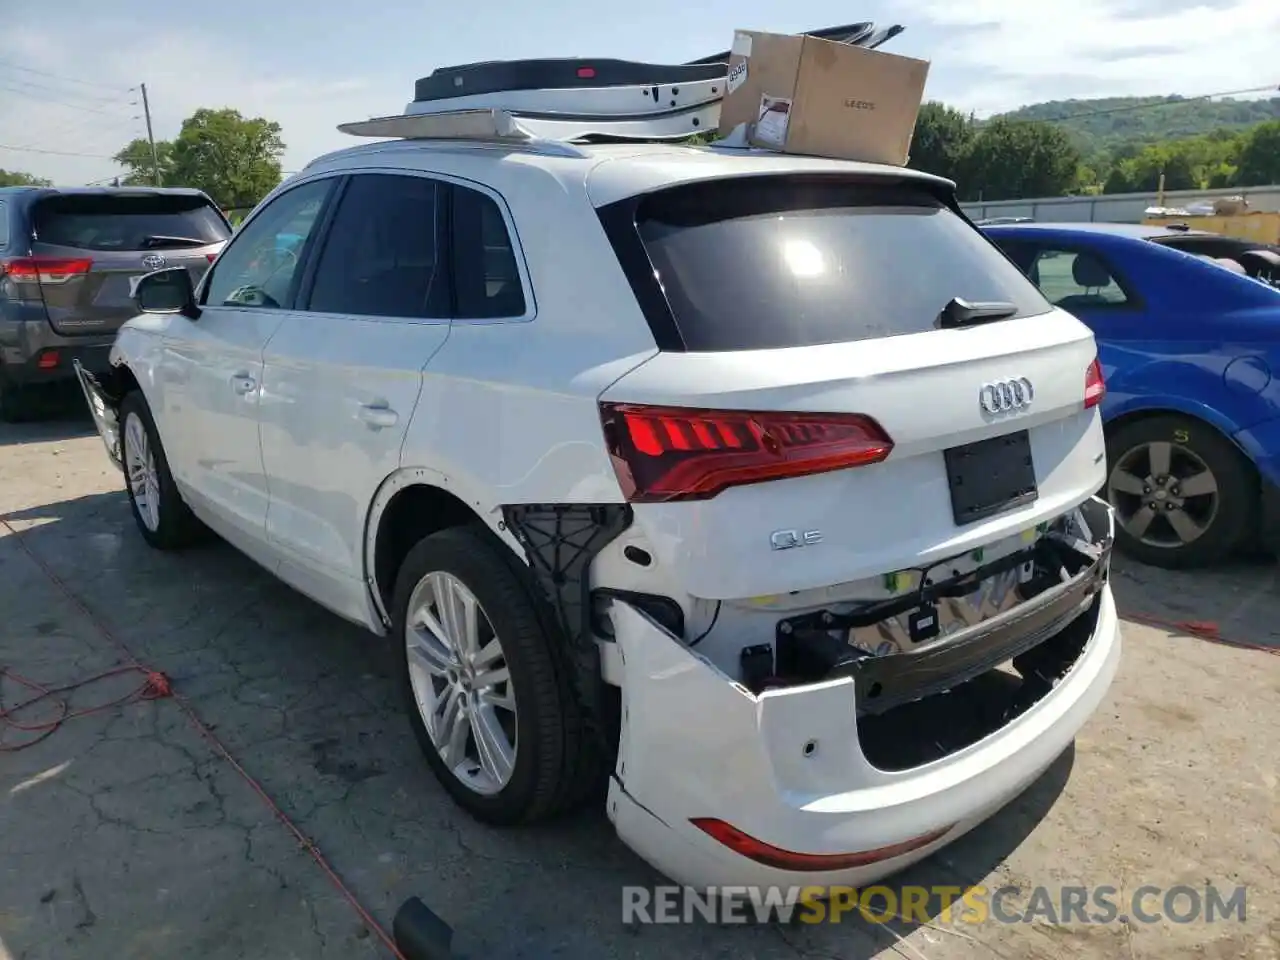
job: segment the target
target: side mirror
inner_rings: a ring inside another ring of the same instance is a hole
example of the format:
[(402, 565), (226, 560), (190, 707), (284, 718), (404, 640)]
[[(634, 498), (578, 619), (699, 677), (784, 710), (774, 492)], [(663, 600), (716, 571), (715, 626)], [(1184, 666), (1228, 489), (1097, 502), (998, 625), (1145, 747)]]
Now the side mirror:
[(180, 314), (194, 320), (201, 314), (195, 302), (194, 289), (189, 272), (183, 266), (156, 271), (145, 275), (137, 281), (132, 297), (141, 312), (156, 314)]

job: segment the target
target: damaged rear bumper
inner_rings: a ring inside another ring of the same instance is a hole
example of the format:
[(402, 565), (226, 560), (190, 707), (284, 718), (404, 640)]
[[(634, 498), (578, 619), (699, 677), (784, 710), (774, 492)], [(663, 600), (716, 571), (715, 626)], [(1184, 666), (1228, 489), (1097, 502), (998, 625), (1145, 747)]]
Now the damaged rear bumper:
[(118, 468), (123, 469), (120, 439), (120, 431), (115, 406), (102, 388), (97, 378), (84, 368), (78, 359), (73, 362), (77, 379), (83, 392), (96, 428), (106, 447), (109, 457)]
[[(1109, 550), (1025, 610), (1016, 607), (1004, 621), (912, 655), (871, 658), (821, 682), (750, 692), (629, 604), (615, 604), (613, 618), (623, 676), (623, 721), (618, 764), (610, 788), (608, 811), (623, 841), (675, 881), (694, 887), (865, 885), (916, 862), (966, 832), (1019, 794), (1063, 752), (1101, 702), (1116, 672), (1121, 652), (1118, 621), (1106, 575)], [(1021, 673), (1038, 673), (1046, 662), (1054, 677), (1009, 719), (969, 744), (942, 757), (893, 769), (865, 748), (860, 731), (870, 690), (879, 683), (876, 722), (893, 721), (892, 706), (951, 688), (1012, 658), (1022, 658)], [(717, 820), (773, 854), (740, 853), (696, 823)]]
[[(1107, 584), (1113, 535), (1109, 525), (1094, 560), (1061, 582), (1028, 601), (923, 649), (889, 656), (868, 656), (848, 664), (843, 671), (854, 680), (854, 695), (860, 713), (884, 714), (895, 707), (949, 690), (1007, 661), (1031, 663), (1043, 658), (1049, 670), (1071, 664), (1055, 664), (1052, 657), (1036, 657), (1036, 652), (1046, 640), (1059, 634), (1088, 610)], [(1110, 524), (1110, 512), (1096, 511), (1104, 515)]]

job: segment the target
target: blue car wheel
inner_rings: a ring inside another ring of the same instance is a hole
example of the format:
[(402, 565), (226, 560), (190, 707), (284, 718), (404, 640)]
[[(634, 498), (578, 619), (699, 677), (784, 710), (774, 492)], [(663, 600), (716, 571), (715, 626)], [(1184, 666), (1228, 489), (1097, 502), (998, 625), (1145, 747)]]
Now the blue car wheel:
[(1109, 433), (1107, 497), (1117, 512), (1117, 546), (1126, 553), (1151, 565), (1168, 568), (1196, 567), (1217, 563), (1244, 545), (1257, 513), (1259, 500), (1258, 483), (1252, 466), (1232, 444), (1206, 423), (1175, 415), (1159, 415), (1124, 423)]

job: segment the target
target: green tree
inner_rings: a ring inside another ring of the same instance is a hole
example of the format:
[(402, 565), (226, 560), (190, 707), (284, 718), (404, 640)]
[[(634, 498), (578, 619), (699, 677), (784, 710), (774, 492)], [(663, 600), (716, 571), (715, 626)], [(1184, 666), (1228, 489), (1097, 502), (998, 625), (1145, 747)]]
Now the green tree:
[(1258, 100), (1234, 100), (1227, 98), (1217, 100), (1187, 99), (1176, 96), (1149, 96), (1049, 102), (1025, 106), (1003, 116), (1013, 119), (1053, 121), (1087, 147), (1113, 148), (1125, 144), (1143, 145), (1203, 135), (1221, 128), (1230, 128), (1236, 133), (1264, 121), (1280, 119), (1280, 97)]
[(923, 104), (918, 116), (910, 150), (909, 167), (955, 180), (960, 178), (964, 158), (972, 144), (974, 136), (973, 119), (955, 109), (933, 101)]
[[(123, 185), (154, 185), (153, 159), (150, 144), (146, 139), (139, 138), (132, 141), (114, 156), (114, 161), (126, 170), (126, 175), (120, 179)], [(160, 177), (160, 185), (177, 185), (173, 180), (172, 145), (169, 141), (156, 141), (156, 155)]]
[(1245, 138), (1239, 153), (1235, 184), (1243, 186), (1266, 185), (1280, 183), (1280, 119), (1257, 125)]
[(1116, 165), (1106, 183), (1104, 193), (1149, 192), (1158, 190), (1162, 172), (1165, 178), (1164, 186), (1167, 191), (1199, 189), (1201, 185), (1197, 177), (1187, 150), (1171, 144), (1160, 144), (1146, 147), (1135, 156), (1125, 160)]
[(261, 117), (246, 118), (234, 109), (225, 108), (219, 110), (201, 109), (185, 120), (172, 148), (173, 174), (179, 183), (203, 189), (223, 207), (251, 207), (280, 182), (282, 175), (280, 159), (285, 149), (279, 124)]
[(0, 187), (17, 186), (50, 186), (52, 181), (19, 171), (8, 171), (0, 168)]
[(1161, 174), (1165, 175), (1165, 190), (1193, 190), (1229, 185), (1234, 181), (1241, 148), (1240, 136), (1229, 130), (1222, 130), (1206, 135), (1148, 145), (1116, 162), (1106, 182), (1105, 193), (1153, 192), (1159, 188)]
[[(161, 185), (194, 187), (205, 191), (222, 207), (251, 207), (280, 182), (282, 175), (280, 159), (285, 149), (279, 124), (261, 117), (246, 118), (237, 110), (202, 108), (186, 119), (176, 139), (156, 142)], [(114, 158), (128, 172), (122, 182), (129, 184), (153, 184), (151, 147), (146, 140), (138, 139), (125, 146)]]
[(992, 200), (1061, 195), (1077, 185), (1081, 155), (1066, 133), (1051, 124), (996, 118), (980, 126), (976, 136), (961, 165), (960, 190), (964, 198)]

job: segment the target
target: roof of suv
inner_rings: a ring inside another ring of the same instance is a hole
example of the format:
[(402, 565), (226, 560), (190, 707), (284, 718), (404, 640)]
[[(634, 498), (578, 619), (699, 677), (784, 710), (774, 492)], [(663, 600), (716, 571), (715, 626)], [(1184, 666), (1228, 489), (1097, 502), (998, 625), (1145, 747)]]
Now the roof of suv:
[(85, 186), (52, 187), (26, 185), (20, 186), (0, 187), (0, 195), (8, 194), (36, 192), (43, 195), (52, 194), (77, 195), (126, 196), (136, 195), (145, 196), (168, 195), (203, 196), (203, 192), (195, 188), (177, 187), (130, 186), (126, 187)]
[[(403, 163), (409, 158), (448, 158), (453, 167), (463, 158), (481, 163), (526, 166), (545, 171), (565, 183), (587, 188), (593, 203), (602, 206), (627, 197), (676, 184), (738, 175), (796, 173), (837, 173), (914, 180), (950, 194), (954, 189), (954, 182), (909, 168), (853, 161), (789, 155), (765, 150), (643, 142), (595, 144), (500, 144), (472, 141), (412, 140), (387, 140), (359, 145), (319, 157), (308, 165), (302, 173), (364, 165), (372, 156), (382, 160), (393, 156)], [(405, 166), (418, 166), (412, 160)]]
[(180, 187), (153, 187), (149, 186), (107, 187), (72, 186), (67, 187), (13, 186), (0, 188), (0, 200), (11, 200), (13, 207), (23, 215), (39, 201), (48, 197), (71, 196), (96, 197), (143, 197), (180, 196), (205, 198), (211, 205), (217, 205), (202, 191), (194, 188)]

